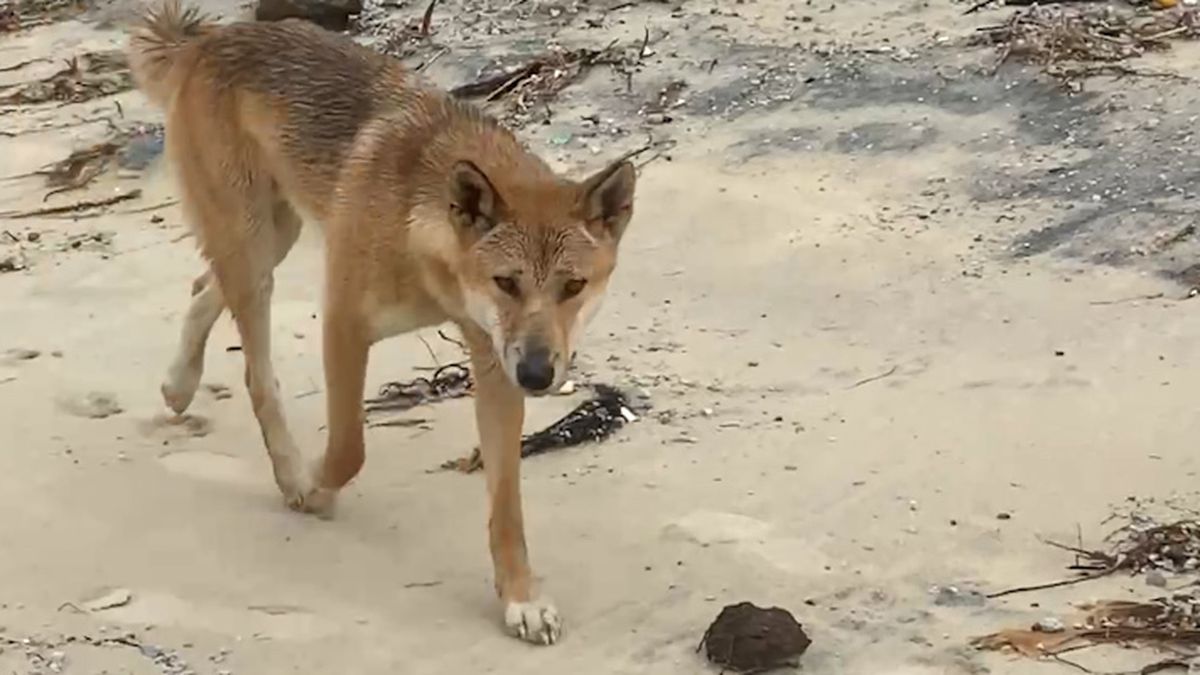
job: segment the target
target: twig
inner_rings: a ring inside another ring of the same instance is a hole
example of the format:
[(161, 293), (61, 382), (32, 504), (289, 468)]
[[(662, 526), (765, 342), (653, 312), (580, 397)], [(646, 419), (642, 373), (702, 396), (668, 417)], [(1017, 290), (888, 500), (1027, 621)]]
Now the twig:
[(439, 329), (437, 332), (438, 336), (443, 340), (456, 346), (465, 352), (468, 351), (467, 346), (461, 341), (447, 335), (443, 330)]
[(995, 76), (1011, 56), (1013, 47), (1012, 42), (1007, 42), (996, 62), (992, 67), (989, 74)]
[(156, 211), (179, 204), (179, 199), (170, 199), (161, 203), (137, 208), (112, 212), (116, 215), (125, 215), (138, 214)]
[[(12, 211), (0, 212), (0, 217), (12, 219), (21, 219), (34, 217), (55, 215), (102, 208), (126, 201), (139, 198), (142, 192), (139, 188), (103, 199), (91, 201), (82, 201), (54, 207), (47, 207), (25, 211)], [(78, 217), (85, 217), (97, 215), (93, 214), (78, 214)]]
[(980, 0), (963, 12), (964, 16), (975, 13), (988, 6), (998, 1), (999, 0)]
[(369, 428), (385, 427), (414, 427), (429, 423), (429, 420), (424, 418), (416, 418), (414, 419), (401, 419), (378, 422), (370, 422), (368, 425)]
[(1189, 662), (1171, 659), (1155, 662), (1136, 670), (1114, 671), (1097, 671), (1081, 664), (1064, 658), (1058, 654), (1052, 653), (1047, 655), (1055, 661), (1089, 675), (1151, 675), (1172, 669), (1182, 669), (1186, 671), (1189, 669)]
[(898, 370), (900, 366), (896, 365), (885, 372), (860, 380), (846, 388), (849, 389), (853, 389), (869, 383), (883, 379), (895, 374)]
[[(628, 151), (609, 164), (615, 164), (621, 162), (630, 160), (655, 149), (669, 149), (677, 146), (677, 141), (670, 139), (659, 141), (654, 140), (653, 135), (648, 133), (648, 140), (644, 145), (629, 151)], [(637, 165), (638, 170), (663, 155), (660, 151), (650, 158)]]
[(435, 62), (450, 51), (449, 48), (442, 48), (427, 60), (417, 65), (414, 69), (415, 72), (421, 72), (427, 69)]
[(15, 71), (36, 63), (43, 62), (49, 62), (52, 60), (45, 58), (36, 58), (19, 62), (8, 66), (0, 67), (0, 72), (10, 72)]
[[(1008, 6), (1029, 6), (1045, 2), (1047, 0), (1004, 0), (1004, 4)], [(1103, 2), (1106, 0), (1055, 0), (1056, 2), (1065, 4), (1070, 3)]]
[(423, 37), (428, 37), (431, 33), (432, 16), (438, 0), (430, 0), (429, 4), (424, 12), (420, 26), (420, 35)]
[(993, 599), (1015, 594), (1055, 588), (1073, 585), (1103, 577), (1111, 573), (1109, 570), (1104, 572), (1088, 575), (1084, 575), (1074, 578), (1041, 584), (1026, 586), (1015, 587), (984, 596), (989, 599)]
[(1180, 26), (1147, 36), (1138, 38), (1140, 40), (1146, 42), (1154, 42), (1158, 41), (1188, 32), (1192, 28), (1188, 26)]
[(440, 363), (434, 351), (427, 341), (422, 335), (418, 334), (417, 336), (419, 340), (424, 346), (435, 365), (435, 369), (440, 367)]
[(426, 582), (414, 582), (406, 583), (403, 588), (407, 589), (436, 587), (442, 585), (443, 581), (430, 581)]
[(1088, 302), (1090, 305), (1097, 306), (1112, 305), (1138, 301), (1160, 299), (1166, 295), (1162, 292), (1147, 294), (1111, 300), (1100, 300)]

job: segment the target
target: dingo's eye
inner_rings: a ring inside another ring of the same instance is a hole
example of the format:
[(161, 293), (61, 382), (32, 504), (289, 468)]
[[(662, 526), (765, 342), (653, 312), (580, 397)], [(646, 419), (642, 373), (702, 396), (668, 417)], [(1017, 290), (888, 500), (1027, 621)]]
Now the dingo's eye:
[(579, 294), (585, 287), (588, 282), (584, 279), (571, 279), (565, 283), (562, 292), (562, 300), (568, 300)]
[(493, 278), (493, 280), (497, 287), (506, 294), (514, 298), (519, 296), (520, 292), (515, 277), (506, 277), (498, 276)]

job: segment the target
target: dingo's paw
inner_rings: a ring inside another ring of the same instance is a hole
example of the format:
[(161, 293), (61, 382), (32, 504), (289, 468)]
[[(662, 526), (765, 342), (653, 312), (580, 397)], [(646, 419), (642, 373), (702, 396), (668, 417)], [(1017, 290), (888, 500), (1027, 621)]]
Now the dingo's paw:
[(540, 600), (530, 602), (509, 602), (505, 611), (505, 622), (507, 630), (515, 636), (530, 643), (542, 645), (554, 645), (561, 635), (562, 625), (556, 609), (551, 602)]

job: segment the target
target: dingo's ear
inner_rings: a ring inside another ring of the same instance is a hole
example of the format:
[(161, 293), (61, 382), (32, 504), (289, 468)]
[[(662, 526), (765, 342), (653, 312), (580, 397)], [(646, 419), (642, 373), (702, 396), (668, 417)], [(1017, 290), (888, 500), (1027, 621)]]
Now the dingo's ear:
[(490, 230), (498, 220), (502, 205), (494, 187), (482, 171), (472, 162), (465, 160), (456, 163), (450, 173), (449, 184), (451, 221), (462, 228), (481, 235)]
[(606, 232), (615, 240), (619, 240), (631, 217), (636, 178), (636, 169), (629, 160), (621, 160), (607, 167), (586, 180), (582, 185), (582, 207), (587, 226), (593, 233), (598, 234), (597, 230)]

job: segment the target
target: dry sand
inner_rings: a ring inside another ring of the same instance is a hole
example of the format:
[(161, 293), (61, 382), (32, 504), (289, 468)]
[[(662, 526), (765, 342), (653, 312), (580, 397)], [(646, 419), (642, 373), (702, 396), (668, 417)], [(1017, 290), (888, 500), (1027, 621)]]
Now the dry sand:
[[(0, 275), (0, 350), (37, 350), (0, 359), (0, 635), (14, 639), (135, 632), (143, 643), (176, 652), (197, 673), (699, 673), (708, 668), (693, 648), (722, 605), (743, 600), (792, 609), (814, 640), (803, 672), (857, 675), (1066, 672), (1065, 667), (969, 651), (971, 636), (1064, 613), (1075, 600), (1152, 596), (1142, 579), (1123, 579), (978, 604), (965, 594), (1062, 577), (1065, 555), (1037, 543), (1037, 535), (1073, 541), (1078, 525), (1094, 543), (1114, 505), (1136, 495), (1196, 505), (1199, 324), (1182, 286), (1159, 272), (1187, 268), (1190, 241), (1168, 251), (1155, 245), (1188, 217), (1190, 113), (1200, 108), (1188, 86), (1167, 81), (1097, 82), (1077, 98), (1022, 68), (987, 77), (989, 52), (961, 47), (960, 38), (1001, 12), (963, 18), (951, 2), (687, 2), (553, 16), (563, 42), (637, 41), (650, 25), (657, 57), (633, 78), (634, 94), (622, 98), (623, 78), (599, 69), (556, 101), (553, 122), (523, 129), (533, 147), (564, 167), (593, 167), (644, 140), (636, 108), (674, 75), (689, 79), (688, 104), (650, 131), (679, 145), (643, 170), (636, 215), (608, 303), (587, 340), (580, 377), (645, 390), (655, 410), (610, 441), (528, 460), (523, 473), (531, 558), (568, 623), (561, 645), (537, 650), (503, 636), (491, 586), (482, 477), (427, 471), (474, 445), (469, 399), (413, 410), (429, 427), (370, 429), (368, 463), (332, 523), (295, 515), (281, 506), (243, 387), (235, 330), (222, 320), (210, 345), (205, 383), (227, 386), (230, 396), (202, 393), (184, 423), (168, 419), (158, 393), (198, 261), (177, 208), (135, 212), (173, 198), (167, 167), (106, 174), (85, 191), (51, 197), (56, 205), (140, 187), (143, 197), (85, 219), (1, 219), (0, 259), (20, 250), (28, 269)], [(277, 366), (294, 432), (309, 454), (324, 447), (318, 309), (319, 237), (312, 231), (278, 274), (274, 318)], [(30, 127), (114, 112), (113, 97), (75, 105), (29, 107), (1, 116), (0, 174), (24, 174), (104, 136), (103, 123), (25, 134)], [(0, 37), (0, 66), (119, 45), (122, 33), (88, 16)], [(63, 647), (66, 673), (177, 673), (130, 647)], [(500, 33), (439, 58), (430, 76), (450, 86), (514, 43), (536, 51), (545, 35)], [(416, 335), (376, 347), (368, 386), (411, 377), (432, 358)], [(40, 207), (45, 189), (38, 178), (0, 182), (5, 209)], [(0, 650), (2, 673), (52, 672), (17, 645)], [(577, 402), (563, 398), (531, 402), (529, 429), (541, 428)], [(1152, 65), (1195, 75), (1200, 50), (1184, 44)], [(130, 590), (129, 603), (89, 614), (83, 603), (113, 588)], [(158, 120), (136, 91), (117, 95), (127, 120)], [(0, 85), (49, 74), (60, 66), (50, 61), (0, 74)], [(456, 30), (454, 4), (438, 17), (448, 41), (491, 33)], [(122, 411), (89, 418), (89, 393), (105, 394)], [(1113, 668), (1149, 657), (1095, 653), (1091, 665)], [(457, 354), (430, 331), (423, 335), (444, 362)], [(963, 588), (964, 597), (936, 603), (944, 585)], [(826, 53), (794, 47), (810, 41), (841, 46)], [(419, 18), (423, 2), (394, 11)]]

